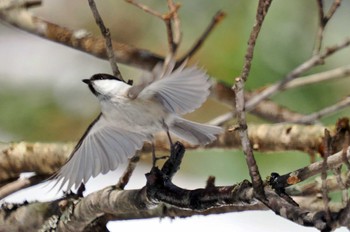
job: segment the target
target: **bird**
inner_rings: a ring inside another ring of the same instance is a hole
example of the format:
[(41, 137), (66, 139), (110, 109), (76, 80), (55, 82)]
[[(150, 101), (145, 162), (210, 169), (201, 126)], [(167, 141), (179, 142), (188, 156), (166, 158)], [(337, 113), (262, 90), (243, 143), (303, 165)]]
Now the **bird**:
[(183, 65), (176, 69), (161, 72), (159, 67), (155, 67), (153, 72), (145, 74), (142, 82), (134, 85), (127, 83), (113, 75), (101, 73), (95, 74), (88, 79), (82, 80), (99, 101), (101, 111), (97, 118), (91, 123), (71, 153), (66, 163), (51, 177), (56, 180), (55, 186), (61, 182), (59, 189), (65, 188), (68, 192), (74, 185), (76, 190), (82, 183), (86, 183), (90, 178), (116, 169), (120, 164), (125, 163), (139, 151), (145, 142), (153, 143), (153, 137), (157, 132), (166, 131), (170, 135), (174, 135), (193, 145), (205, 145), (213, 142), (222, 131), (221, 127), (203, 124), (184, 119), (182, 115), (189, 113), (200, 107), (208, 99), (211, 84), (210, 79), (204, 70), (195, 66), (186, 67)]

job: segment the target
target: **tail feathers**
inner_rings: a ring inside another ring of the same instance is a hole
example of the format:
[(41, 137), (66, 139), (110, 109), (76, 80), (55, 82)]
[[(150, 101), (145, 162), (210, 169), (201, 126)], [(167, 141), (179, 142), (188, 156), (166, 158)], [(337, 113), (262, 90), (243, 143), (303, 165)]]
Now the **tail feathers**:
[(205, 145), (210, 143), (217, 139), (216, 135), (220, 134), (223, 131), (221, 127), (206, 125), (194, 122), (181, 118), (176, 118), (174, 123), (169, 127), (170, 132), (177, 136), (178, 137), (194, 145)]

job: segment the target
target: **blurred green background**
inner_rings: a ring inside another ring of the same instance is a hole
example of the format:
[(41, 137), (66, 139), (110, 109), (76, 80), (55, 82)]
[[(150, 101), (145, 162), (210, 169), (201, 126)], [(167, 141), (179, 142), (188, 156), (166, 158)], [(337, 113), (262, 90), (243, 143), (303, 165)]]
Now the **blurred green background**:
[[(107, 62), (25, 33), (4, 24), (0, 24), (0, 59), (2, 63), (0, 67), (0, 140), (4, 142), (24, 140), (29, 141), (77, 141), (89, 124), (99, 112), (97, 101), (80, 80), (98, 72), (112, 73)], [(210, 22), (213, 15), (219, 10), (225, 11), (227, 16), (216, 28), (206, 41), (204, 45), (191, 61), (204, 67), (212, 77), (231, 85), (235, 77), (239, 75), (243, 64), (248, 36), (254, 22), (257, 1), (235, 0), (193, 0), (191, 1), (179, 1), (181, 5), (180, 14), (183, 38), (179, 52), (179, 56), (189, 49)], [(317, 29), (318, 15), (315, 1), (293, 0), (295, 1), (274, 1), (267, 16), (255, 49), (253, 64), (247, 85), (249, 91), (277, 81), (294, 68), (311, 56)], [(167, 53), (167, 41), (164, 23), (158, 19), (123, 1), (97, 1), (96, 2), (105, 23), (110, 29), (113, 39), (163, 55)], [(231, 183), (248, 177), (244, 157), (240, 151), (214, 149), (205, 151), (191, 151), (187, 153), (181, 169), (189, 174), (201, 176), (216, 175), (220, 183)], [(332, 104), (348, 94), (349, 79), (339, 80), (291, 90), (273, 96), (273, 100), (293, 110), (307, 114)], [(86, 1), (51, 0), (43, 2), (43, 6), (33, 9), (34, 14), (54, 23), (74, 29), (86, 29), (95, 34), (100, 34)], [(297, 152), (265, 154), (257, 153), (257, 159), (264, 177), (273, 171), (283, 173), (301, 167), (309, 162), (308, 155)], [(348, 23), (350, 19), (350, 3), (345, 0), (326, 28), (324, 46), (340, 43), (350, 34)], [(206, 105), (200, 112), (187, 116), (192, 119), (203, 122), (230, 110), (214, 102)], [(312, 70), (308, 73), (314, 73), (339, 67), (349, 63), (349, 49), (345, 49), (327, 60), (325, 64)], [(120, 64), (122, 74), (127, 78), (133, 78), (140, 75), (140, 70)], [(164, 13), (167, 9), (165, 1), (149, 0), (141, 2)], [(321, 120), (325, 125), (334, 124), (338, 117), (349, 115), (349, 108)], [(249, 117), (249, 123), (254, 123), (254, 117)], [(210, 116), (202, 112), (210, 112)]]

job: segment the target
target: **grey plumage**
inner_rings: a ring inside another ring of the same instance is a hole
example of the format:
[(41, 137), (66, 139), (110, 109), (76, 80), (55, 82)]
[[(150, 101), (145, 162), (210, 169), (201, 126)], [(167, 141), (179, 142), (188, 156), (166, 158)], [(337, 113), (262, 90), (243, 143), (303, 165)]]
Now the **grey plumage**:
[(117, 168), (119, 164), (127, 162), (127, 160), (135, 155), (136, 151), (141, 149), (144, 142), (151, 141), (154, 134), (167, 128), (171, 133), (192, 144), (205, 145), (215, 140), (217, 135), (223, 130), (219, 127), (200, 124), (183, 119), (179, 116), (188, 113), (200, 107), (208, 97), (210, 85), (209, 78), (204, 71), (195, 67), (186, 68), (182, 67), (172, 72), (167, 72), (164, 77), (157, 71), (152, 74), (153, 80), (132, 86), (118, 80), (107, 74), (96, 74), (88, 80), (83, 80), (100, 101), (101, 107), (101, 114), (89, 127), (76, 146), (67, 162), (54, 176), (57, 180), (56, 184), (61, 183), (60, 188), (71, 189), (74, 185), (76, 189), (81, 183), (85, 183), (91, 178)]

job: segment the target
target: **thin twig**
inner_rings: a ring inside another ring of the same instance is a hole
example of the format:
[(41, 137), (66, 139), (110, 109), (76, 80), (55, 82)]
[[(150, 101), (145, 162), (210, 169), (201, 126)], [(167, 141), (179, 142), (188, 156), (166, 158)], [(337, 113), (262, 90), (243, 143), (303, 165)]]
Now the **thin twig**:
[(147, 13), (148, 13), (159, 18), (163, 20), (163, 14), (159, 13), (160, 12), (155, 11), (147, 6), (143, 4), (137, 2), (133, 0), (124, 0), (127, 2), (139, 8)]
[(325, 216), (328, 223), (330, 223), (331, 219), (331, 216), (329, 206), (329, 199), (327, 185), (326, 180), (327, 182), (327, 173), (328, 167), (327, 162), (328, 158), (332, 153), (331, 139), (330, 132), (326, 129), (325, 128), (324, 144), (325, 150), (322, 165), (321, 177), (322, 185), (322, 189), (321, 194), (322, 192), (322, 197), (326, 214)]
[(346, 38), (342, 43), (326, 48), (324, 52), (313, 56), (309, 59), (298, 66), (285, 76), (285, 78), (278, 82), (279, 83), (274, 84), (269, 87), (258, 93), (253, 97), (246, 103), (246, 111), (250, 111), (260, 102), (265, 99), (282, 90), (286, 84), (294, 79), (299, 77), (301, 74), (318, 65), (323, 64), (325, 59), (337, 52), (350, 45), (350, 38)]
[(175, 56), (177, 49), (180, 44), (182, 38), (181, 27), (181, 23), (177, 12), (180, 6), (179, 4), (173, 4), (175, 3), (171, 0), (168, 0), (168, 6), (170, 13), (169, 15), (172, 20), (169, 21), (173, 23), (173, 27), (171, 27), (173, 32), (171, 51)]
[[(343, 181), (341, 169), (342, 166), (339, 167), (334, 169), (333, 168), (333, 172), (335, 176), (336, 180), (336, 184), (339, 190), (340, 189), (342, 192), (342, 201), (343, 205), (347, 205), (348, 201), (349, 201), (348, 192), (345, 181)], [(329, 188), (327, 184), (327, 188), (329, 192)]]
[(4, 0), (0, 2), (0, 11), (6, 11), (14, 9), (24, 8), (28, 8), (40, 6), (42, 3), (42, 1), (40, 0), (26, 0), (18, 1)]
[[(286, 174), (278, 177), (278, 182), (285, 187), (287, 187), (301, 182), (310, 178), (311, 177), (321, 173), (323, 169), (323, 161), (319, 161), (311, 164), (307, 166)], [(328, 157), (327, 162), (327, 169), (333, 169), (337, 168), (343, 164), (344, 162), (344, 158), (343, 151), (340, 151)], [(347, 147), (345, 154), (345, 159), (350, 159), (350, 147)]]
[(253, 151), (248, 135), (248, 127), (246, 121), (245, 101), (244, 96), (244, 90), (245, 82), (249, 75), (251, 67), (251, 63), (253, 56), (255, 45), (257, 39), (265, 17), (272, 1), (270, 0), (259, 0), (256, 16), (256, 20), (249, 37), (247, 51), (246, 50), (245, 61), (240, 76), (235, 79), (235, 83), (233, 87), (234, 92), (236, 97), (235, 99), (236, 113), (238, 124), (238, 129), (241, 140), (243, 151), (245, 155), (247, 164), (252, 182), (257, 198), (264, 201), (265, 197), (263, 182), (260, 175), (259, 170), (254, 157)]
[(48, 175), (37, 175), (27, 178), (20, 178), (17, 180), (9, 183), (5, 185), (0, 188), (0, 200), (18, 191), (35, 185), (41, 182), (49, 177)]
[(332, 17), (338, 8), (341, 4), (341, 1), (343, 0), (334, 0), (333, 3), (325, 17), (325, 20), (328, 22)]
[[(296, 197), (294, 196), (305, 197), (310, 197), (312, 196), (317, 197), (317, 195), (321, 193), (322, 189), (322, 182), (318, 176), (314, 181), (303, 184), (293, 185), (286, 188), (286, 193), (291, 196)], [(326, 181), (328, 191), (333, 192), (341, 190), (342, 188), (339, 184), (339, 182), (338, 177), (334, 176), (329, 176)], [(339, 177), (341, 184), (342, 182), (345, 189), (350, 186), (346, 185), (346, 184), (349, 180), (350, 176), (346, 175), (341, 175), (340, 173)], [(333, 170), (338, 170), (341, 168), (336, 168)]]
[(307, 115), (295, 121), (294, 122), (294, 123), (309, 124), (310, 124), (321, 118), (334, 113), (340, 111), (340, 110), (350, 106), (350, 96), (349, 96), (344, 99), (340, 101), (317, 112), (315, 112), (309, 115)]
[(323, 0), (317, 0), (319, 19), (319, 25), (316, 40), (314, 49), (313, 53), (314, 55), (318, 54), (321, 50), (323, 40), (323, 36), (325, 28), (328, 22), (332, 17), (340, 5), (341, 4), (341, 0), (334, 0), (333, 3), (328, 12), (325, 16), (324, 11), (324, 7)]
[(285, 90), (295, 88), (302, 86), (318, 83), (325, 81), (334, 80), (350, 76), (350, 67), (349, 65), (337, 68), (327, 71), (317, 73), (305, 76), (295, 79), (294, 79), (286, 84), (283, 88), (283, 90)]
[(190, 50), (179, 59), (178, 63), (181, 64), (187, 59), (191, 57), (197, 52), (209, 35), (218, 24), (224, 19), (226, 15), (225, 12), (224, 12), (220, 10), (220, 11), (217, 12), (212, 19), (212, 20), (206, 29), (203, 33), (195, 43)]
[(112, 69), (113, 75), (119, 79), (125, 82), (119, 70), (114, 52), (110, 33), (109, 29), (105, 27), (104, 23), (98, 11), (95, 3), (94, 0), (88, 0), (89, 4), (97, 25), (99, 26), (101, 33), (105, 39), (106, 52)]
[(179, 46), (181, 39), (180, 21), (177, 12), (180, 7), (180, 4), (176, 4), (171, 0), (167, 0), (169, 12), (163, 14), (156, 11), (143, 4), (137, 2), (133, 0), (124, 0), (127, 2), (135, 6), (152, 15), (161, 19), (165, 23), (167, 34), (167, 39), (168, 43), (169, 51), (167, 55), (164, 60), (162, 74), (166, 73), (169, 71), (171, 71), (175, 64), (175, 58), (178, 46)]

